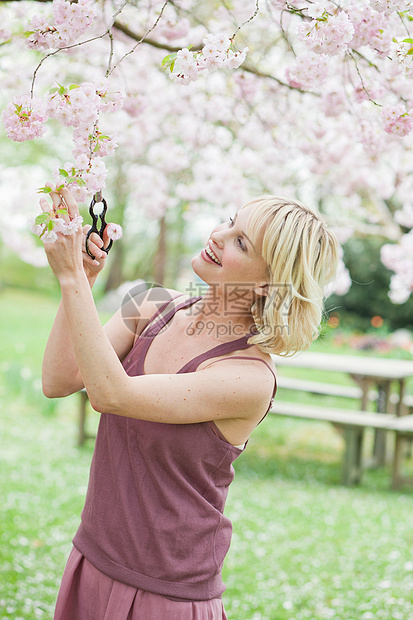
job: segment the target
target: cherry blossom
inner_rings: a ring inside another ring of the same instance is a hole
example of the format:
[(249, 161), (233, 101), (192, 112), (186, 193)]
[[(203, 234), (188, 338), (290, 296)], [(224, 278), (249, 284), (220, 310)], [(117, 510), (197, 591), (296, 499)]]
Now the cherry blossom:
[(30, 99), (30, 97), (23, 95), (10, 102), (2, 114), (3, 121), (7, 136), (13, 140), (18, 141), (32, 140), (43, 136), (46, 130), (44, 124), (48, 117), (44, 103), (38, 99)]
[(347, 13), (341, 10), (337, 15), (327, 16), (313, 20), (311, 22), (301, 24), (298, 28), (298, 34), (300, 39), (314, 52), (320, 54), (336, 55), (346, 50), (353, 37), (355, 29)]
[(171, 67), (171, 78), (182, 84), (188, 84), (198, 79), (201, 72), (206, 70), (213, 71), (224, 68), (233, 69), (237, 68), (244, 62), (249, 48), (245, 48), (241, 51), (235, 51), (231, 49), (232, 43), (231, 39), (224, 32), (216, 35), (212, 34), (206, 35), (203, 40), (204, 46), (200, 52), (191, 52), (187, 47), (179, 51), (175, 56), (169, 57), (166, 64)]
[(412, 270), (413, 254), (413, 231), (411, 231), (403, 236), (398, 244), (387, 244), (382, 247), (381, 254), (381, 259), (385, 266), (396, 272), (391, 278), (389, 297), (395, 303), (405, 303), (413, 290), (413, 274)]
[(384, 124), (384, 128), (387, 133), (391, 133), (402, 137), (407, 135), (411, 130), (413, 126), (413, 119), (411, 115), (411, 111), (407, 112), (403, 104), (395, 106), (388, 105), (384, 106), (381, 114)]
[(107, 226), (106, 231), (109, 238), (109, 239), (114, 240), (119, 240), (122, 236), (123, 233), (120, 225), (112, 223), (109, 223)]
[(328, 76), (329, 68), (329, 59), (327, 55), (320, 55), (313, 52), (308, 52), (297, 57), (294, 63), (289, 66), (287, 70), (287, 78), (290, 85), (297, 88), (305, 90), (312, 90), (317, 89), (324, 84)]
[[(120, 188), (126, 203), (125, 215), (131, 231), (143, 217), (159, 219), (170, 209), (180, 209), (188, 226), (195, 225), (202, 213), (230, 215), (256, 193), (285, 194), (320, 206), (330, 225), (343, 231), (351, 226), (355, 233), (386, 235), (399, 259), (392, 260), (392, 299), (401, 301), (410, 295), (408, 252), (405, 248), (411, 224), (413, 150), (411, 139), (413, 99), (412, 88), (413, 4), (405, 0), (368, 0), (337, 3), (326, 0), (304, 1), (298, 6), (279, 0), (260, 3), (255, 15), (254, 2), (233, 3), (231, 10), (224, 6), (203, 8), (202, 23), (194, 17), (197, 7), (195, 0), (180, 0), (179, 7), (161, 0), (132, 3), (102, 1), (96, 11), (97, 2), (58, 0), (38, 10), (39, 3), (6, 3), (12, 18), (3, 20), (3, 24), (19, 24), (0, 50), (4, 69), (1, 80), (6, 107), (2, 116), (8, 137), (20, 141), (43, 136), (49, 117), (50, 134), (60, 139), (48, 141), (49, 148), (56, 148), (56, 162), (55, 183), (69, 186), (80, 202), (88, 202), (92, 194), (105, 187), (105, 195), (116, 197)], [(336, 285), (343, 293), (346, 278), (342, 271)], [(118, 170), (122, 187), (116, 186)], [(92, 41), (83, 46), (80, 37)], [(30, 30), (26, 40), (20, 32)]]
[[(31, 228), (32, 232), (38, 236), (46, 244), (55, 242), (58, 238), (58, 233), (61, 233), (65, 235), (71, 235), (78, 231), (81, 227), (83, 222), (83, 217), (79, 215), (72, 219), (70, 219), (66, 208), (62, 207), (55, 212), (44, 212), (32, 221)], [(61, 217), (62, 214), (66, 217)]]
[(29, 29), (27, 32), (27, 46), (31, 49), (39, 49), (46, 50), (52, 48), (58, 48), (68, 46), (79, 38), (88, 28), (93, 22), (95, 18), (97, 10), (96, 3), (91, 0), (79, 0), (75, 3), (72, 3), (67, 0), (53, 0), (52, 11), (52, 18), (49, 16), (39, 16), (35, 15), (29, 25)]

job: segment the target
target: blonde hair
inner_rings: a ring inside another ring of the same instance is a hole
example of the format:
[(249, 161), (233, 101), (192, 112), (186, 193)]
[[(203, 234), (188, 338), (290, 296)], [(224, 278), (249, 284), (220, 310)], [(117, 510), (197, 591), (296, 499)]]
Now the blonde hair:
[(261, 253), (267, 265), (269, 277), (268, 294), (257, 299), (252, 308), (252, 313), (257, 330), (256, 334), (249, 339), (249, 343), (257, 345), (263, 352), (286, 356), (307, 349), (318, 335), (323, 312), (325, 286), (334, 279), (338, 261), (338, 243), (334, 234), (329, 230), (318, 212), (296, 201), (274, 196), (262, 196), (244, 206), (252, 208), (249, 219), (248, 230), (255, 244), (263, 230), (262, 248)]

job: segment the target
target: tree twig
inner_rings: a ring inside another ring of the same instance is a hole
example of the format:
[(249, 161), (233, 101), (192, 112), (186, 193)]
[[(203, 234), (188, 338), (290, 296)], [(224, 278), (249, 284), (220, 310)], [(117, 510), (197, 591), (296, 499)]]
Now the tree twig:
[(126, 57), (133, 53), (140, 44), (146, 39), (147, 35), (151, 33), (155, 29), (159, 22), (167, 5), (170, 0), (165, 0), (160, 11), (158, 16), (153, 25), (147, 31), (138, 41), (134, 47), (130, 50), (114, 65), (107, 75), (110, 75), (119, 65)]

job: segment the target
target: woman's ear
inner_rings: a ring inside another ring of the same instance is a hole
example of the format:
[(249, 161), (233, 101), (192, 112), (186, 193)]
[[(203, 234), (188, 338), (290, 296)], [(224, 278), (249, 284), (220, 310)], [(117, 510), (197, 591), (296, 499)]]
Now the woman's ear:
[(255, 286), (253, 290), (254, 290), (254, 293), (258, 296), (268, 296), (269, 292), (269, 287), (268, 283), (264, 282), (260, 284)]

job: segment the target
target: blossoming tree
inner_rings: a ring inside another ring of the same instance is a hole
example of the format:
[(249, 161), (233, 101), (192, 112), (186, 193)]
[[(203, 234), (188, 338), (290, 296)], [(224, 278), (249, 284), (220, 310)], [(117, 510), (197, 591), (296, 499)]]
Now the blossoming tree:
[[(55, 0), (51, 2), (6, 2), (1, 13), (0, 49), (4, 128), (9, 138), (18, 141), (40, 139), (47, 142), (46, 126), (64, 125), (74, 144), (68, 147), (64, 133), (56, 153), (69, 161), (57, 163), (54, 182), (70, 186), (81, 202), (104, 186), (114, 158), (103, 161), (117, 150), (117, 159), (123, 162), (122, 191), (127, 193), (125, 218), (132, 221), (139, 209), (160, 219), (167, 210), (180, 207), (188, 218), (197, 217), (202, 208), (219, 211), (237, 209), (252, 193), (281, 193), (317, 203), (344, 243), (352, 234), (384, 234), (391, 242), (383, 247), (382, 260), (393, 272), (390, 294), (394, 302), (405, 302), (413, 288), (413, 225), (411, 132), (413, 127), (413, 3), (406, 0), (356, 0), (348, 2), (321, 0), (292, 3), (282, 0), (245, 0), (232, 6), (191, 0), (145, 0), (141, 2), (114, 0)], [(350, 281), (343, 267), (335, 289), (344, 293)], [(115, 187), (109, 174), (108, 191)], [(61, 154), (62, 146), (73, 153)]]

